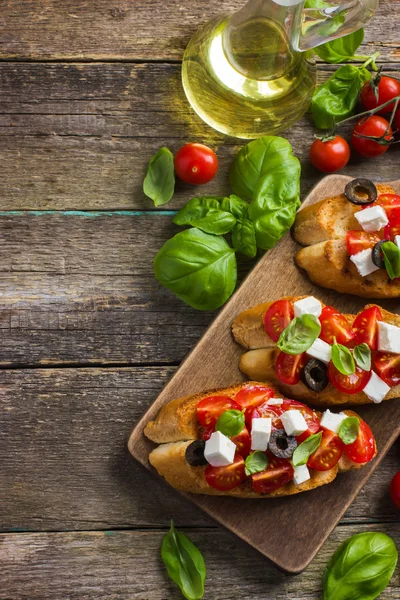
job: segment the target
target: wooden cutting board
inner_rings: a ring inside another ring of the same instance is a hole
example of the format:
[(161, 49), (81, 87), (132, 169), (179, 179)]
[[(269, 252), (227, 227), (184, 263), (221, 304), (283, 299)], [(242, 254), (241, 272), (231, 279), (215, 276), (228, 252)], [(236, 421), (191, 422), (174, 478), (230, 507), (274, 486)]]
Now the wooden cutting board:
[[(263, 554), (281, 569), (292, 574), (300, 572), (306, 568), (371, 474), (378, 466), (391, 445), (400, 433), (400, 401), (394, 400), (383, 404), (364, 407), (357, 409), (371, 426), (376, 437), (379, 453), (374, 462), (360, 470), (341, 475), (332, 483), (312, 491), (287, 498), (247, 500), (185, 494), (197, 506)], [(133, 430), (128, 443), (131, 454), (148, 469), (155, 472), (148, 462), (148, 454), (155, 445), (143, 436), (144, 425), (156, 416), (161, 407), (173, 398), (229, 385), (244, 380), (238, 368), (239, 358), (244, 349), (235, 343), (231, 334), (231, 325), (235, 317), (243, 310), (265, 301), (274, 300), (287, 295), (313, 295), (347, 313), (357, 313), (369, 301), (316, 287), (294, 265), (294, 256), (297, 245), (288, 233), (274, 249), (264, 255), (182, 364), (179, 369)], [(323, 198), (340, 194), (351, 177), (331, 175), (324, 178), (311, 192), (302, 206), (310, 205)], [(400, 300), (380, 303), (386, 308), (394, 312), (400, 308)], [(400, 194), (400, 180), (390, 183)]]

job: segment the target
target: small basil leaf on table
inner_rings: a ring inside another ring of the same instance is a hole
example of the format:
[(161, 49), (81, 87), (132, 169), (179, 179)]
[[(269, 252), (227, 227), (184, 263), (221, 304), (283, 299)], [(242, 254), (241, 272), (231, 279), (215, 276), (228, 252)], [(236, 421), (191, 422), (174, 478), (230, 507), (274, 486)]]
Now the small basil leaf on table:
[(294, 467), (301, 466), (307, 464), (309, 458), (319, 447), (321, 443), (322, 437), (322, 432), (320, 432), (310, 436), (297, 447), (293, 453), (292, 462)]
[(338, 64), (355, 59), (355, 52), (362, 43), (364, 39), (364, 29), (359, 29), (358, 31), (326, 43), (318, 47), (314, 48), (314, 52), (323, 60), (328, 63), (334, 64)]
[(237, 222), (232, 231), (232, 243), (235, 250), (251, 258), (255, 257), (257, 253), (256, 239), (254, 225), (250, 220), (246, 218)]
[(360, 422), (359, 418), (355, 417), (348, 417), (344, 419), (339, 429), (338, 435), (346, 446), (354, 443), (358, 436), (360, 428)]
[(174, 218), (173, 222), (178, 225), (190, 225), (198, 228), (207, 233), (215, 235), (223, 235), (231, 231), (236, 222), (236, 218), (229, 212), (222, 209), (220, 199), (216, 197), (200, 197), (191, 199), (178, 213)]
[(304, 314), (293, 319), (287, 328), (282, 333), (277, 343), (277, 347), (286, 354), (296, 355), (301, 354), (309, 349), (318, 337), (321, 331), (321, 325), (318, 319), (315, 315), (308, 314)]
[(263, 452), (259, 450), (256, 450), (248, 456), (245, 460), (245, 475), (249, 476), (256, 473), (264, 471), (268, 467), (269, 461), (268, 456)]
[(353, 352), (354, 359), (358, 367), (366, 371), (371, 371), (371, 350), (367, 343), (362, 343), (354, 348), (354, 354)]
[(331, 360), (338, 371), (344, 375), (349, 375), (354, 374), (356, 369), (354, 360), (352, 355), (349, 349), (342, 345), (335, 342), (332, 346)]
[(182, 533), (175, 530), (173, 521), (172, 520), (170, 530), (164, 537), (161, 549), (161, 557), (167, 569), (168, 574), (172, 581), (178, 585), (184, 597), (188, 600), (200, 600), (204, 594), (204, 583), (206, 576), (206, 566), (202, 555), (198, 548)]
[(244, 200), (237, 196), (233, 194), (228, 197), (224, 197), (221, 201), (221, 209), (225, 211), (230, 212), (237, 220), (243, 219), (246, 217), (248, 210), (248, 203)]
[(382, 244), (381, 249), (383, 253), (385, 266), (386, 269), (390, 278), (393, 279), (400, 277), (400, 250), (397, 245), (390, 241)]
[(215, 429), (223, 434), (228, 437), (234, 437), (240, 434), (243, 429), (245, 425), (245, 418), (244, 414), (245, 410), (241, 411), (233, 409), (232, 410), (228, 410), (221, 414), (216, 423)]
[(224, 304), (234, 291), (237, 278), (237, 267), (235, 253), (223, 237), (207, 234), (197, 228), (192, 228), (179, 233), (165, 243), (156, 256), (154, 262), (154, 273), (159, 282), (192, 307), (201, 310), (213, 310)]
[(398, 554), (394, 541), (384, 533), (374, 532), (367, 532), (352, 536), (343, 543), (333, 555), (323, 575), (323, 600), (375, 600), (389, 583), (397, 564)]
[(143, 184), (143, 190), (146, 196), (153, 200), (155, 206), (160, 206), (165, 204), (170, 201), (174, 193), (175, 181), (174, 162), (174, 158), (171, 152), (168, 148), (163, 147), (151, 158), (148, 164), (145, 177)]

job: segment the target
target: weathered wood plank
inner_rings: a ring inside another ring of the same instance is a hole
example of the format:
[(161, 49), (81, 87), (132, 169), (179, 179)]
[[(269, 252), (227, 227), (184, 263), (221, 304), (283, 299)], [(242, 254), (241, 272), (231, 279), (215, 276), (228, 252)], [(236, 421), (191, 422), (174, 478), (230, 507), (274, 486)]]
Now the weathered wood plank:
[[(27, 58), (35, 60), (52, 59), (125, 60), (142, 59), (153, 60), (180, 59), (190, 37), (201, 24), (218, 15), (228, 14), (244, 5), (244, 0), (227, 0), (217, 3), (207, 0), (187, 3), (180, 0), (171, 0), (167, 3), (161, 3), (156, 0), (137, 0), (133, 3), (128, 0), (95, 1), (79, 3), (74, 0), (65, 0), (61, 3), (56, 0), (43, 0), (39, 2), (27, 2), (23, 0), (15, 0), (4, 3), (0, 21), (0, 58)], [(397, 33), (397, 18), (400, 5), (398, 0), (381, 0), (380, 7), (375, 18), (367, 27), (366, 43), (363, 50), (369, 52), (379, 50), (387, 61), (400, 59), (399, 41)]]

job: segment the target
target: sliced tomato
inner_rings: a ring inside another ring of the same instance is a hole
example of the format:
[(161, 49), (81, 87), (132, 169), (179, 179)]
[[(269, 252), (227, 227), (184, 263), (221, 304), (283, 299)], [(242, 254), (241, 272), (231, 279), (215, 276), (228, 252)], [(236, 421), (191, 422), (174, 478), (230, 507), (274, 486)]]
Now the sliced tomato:
[(353, 337), (352, 327), (344, 316), (334, 308), (330, 306), (325, 306), (319, 318), (321, 325), (321, 329), (320, 338), (324, 341), (330, 344), (334, 344), (334, 337), (338, 343), (345, 345), (349, 344)]
[(222, 491), (226, 491), (234, 488), (241, 484), (246, 479), (245, 470), (245, 463), (243, 458), (240, 454), (236, 453), (232, 464), (220, 467), (215, 467), (208, 465), (205, 470), (205, 477), (208, 484), (215, 489)]
[(396, 235), (400, 235), (400, 209), (397, 207), (393, 209), (390, 215), (388, 224), (384, 230), (384, 235), (385, 239), (393, 241)]
[(318, 432), (320, 429), (320, 419), (316, 413), (310, 408), (304, 404), (300, 402), (293, 400), (288, 399), (284, 401), (282, 407), (283, 411), (291, 410), (295, 409), (300, 411), (305, 419), (309, 428), (299, 436), (295, 437), (299, 445), (301, 443), (311, 435)]
[(371, 376), (371, 372), (364, 371), (357, 366), (355, 373), (351, 375), (344, 375), (338, 371), (331, 361), (328, 367), (328, 373), (329, 379), (333, 386), (341, 392), (351, 395), (355, 394), (363, 390), (367, 384)]
[(358, 345), (364, 343), (368, 344), (372, 351), (378, 349), (378, 321), (382, 321), (382, 314), (380, 308), (376, 306), (372, 306), (362, 311), (356, 318), (353, 324), (354, 339), (353, 340), (354, 345)]
[(377, 352), (373, 358), (374, 369), (377, 373), (389, 386), (393, 387), (400, 384), (400, 354), (389, 353), (381, 352)]
[(286, 299), (276, 301), (272, 304), (265, 314), (264, 321), (265, 330), (274, 342), (278, 341), (281, 334), (294, 318), (294, 311), (293, 302)]
[(277, 458), (268, 452), (269, 461), (269, 465), (264, 471), (252, 475), (252, 483), (254, 491), (261, 494), (268, 494), (280, 488), (293, 479), (294, 471), (293, 467), (289, 460)]
[(307, 360), (307, 356), (305, 353), (298, 355), (290, 355), (280, 351), (277, 357), (276, 364), (276, 372), (278, 377), (281, 382), (290, 385), (294, 385), (299, 383), (301, 371)]
[(376, 201), (371, 205), (365, 207), (367, 208), (371, 206), (379, 205), (383, 207), (386, 213), (389, 220), (394, 217), (399, 213), (400, 207), (400, 195), (394, 194), (381, 194)]
[(247, 428), (245, 426), (240, 434), (231, 438), (231, 441), (236, 444), (236, 450), (242, 457), (246, 458), (250, 454), (251, 448), (251, 437)]
[(235, 398), (235, 402), (240, 405), (240, 407), (246, 409), (245, 416), (247, 421), (251, 418), (251, 414), (253, 409), (262, 404), (274, 396), (274, 390), (266, 386), (248, 385), (239, 391)]
[(232, 409), (240, 410), (241, 408), (234, 400), (226, 396), (210, 396), (200, 401), (197, 407), (197, 417), (200, 424), (201, 425), (207, 428), (215, 426), (216, 422), (223, 412)]
[(348, 231), (346, 238), (346, 243), (348, 254), (352, 256), (362, 251), (367, 249), (372, 248), (382, 239), (378, 234), (374, 233), (370, 233), (363, 231)]
[(344, 450), (344, 444), (338, 435), (331, 431), (325, 429), (322, 433), (322, 439), (319, 448), (310, 457), (307, 463), (309, 467), (317, 471), (326, 471), (331, 469), (339, 462)]
[(265, 403), (252, 410), (250, 421), (255, 418), (271, 418), (272, 422), (272, 429), (281, 429), (282, 425), (280, 417), (283, 411), (282, 407), (276, 405), (270, 406), (266, 403)]
[(215, 429), (214, 427), (203, 427), (200, 434), (202, 439), (206, 441), (206, 440), (210, 439), (211, 436)]
[(374, 436), (371, 429), (366, 422), (360, 419), (360, 430), (356, 441), (352, 444), (345, 446), (344, 450), (347, 455), (353, 462), (361, 464), (362, 463), (366, 463), (372, 460), (376, 452), (376, 445)]

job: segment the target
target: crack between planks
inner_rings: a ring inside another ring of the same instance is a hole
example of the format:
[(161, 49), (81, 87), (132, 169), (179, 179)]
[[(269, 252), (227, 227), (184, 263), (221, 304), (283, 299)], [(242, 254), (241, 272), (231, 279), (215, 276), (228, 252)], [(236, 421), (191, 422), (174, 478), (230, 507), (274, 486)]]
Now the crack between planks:
[(21, 363), (17, 364), (11, 363), (0, 363), (0, 372), (5, 370), (10, 371), (48, 369), (82, 369), (95, 368), (107, 369), (130, 368), (128, 369), (140, 368), (144, 369), (149, 368), (165, 368), (178, 367), (181, 361), (163, 362), (147, 362), (143, 363), (131, 362), (112, 362), (90, 361), (84, 361), (79, 363), (67, 362), (55, 362), (54, 364), (28, 363)]

